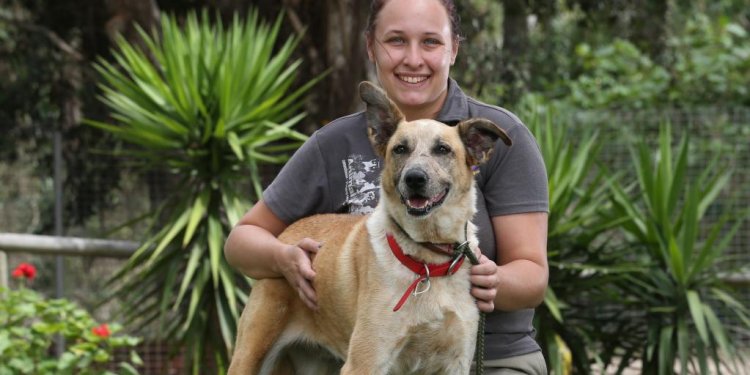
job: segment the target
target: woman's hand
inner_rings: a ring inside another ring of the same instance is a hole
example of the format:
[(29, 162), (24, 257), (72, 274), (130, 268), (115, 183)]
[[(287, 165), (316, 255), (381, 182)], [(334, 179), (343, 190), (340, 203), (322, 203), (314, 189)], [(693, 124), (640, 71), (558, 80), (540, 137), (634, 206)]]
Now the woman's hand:
[(497, 275), (498, 267), (492, 260), (480, 253), (478, 260), (479, 264), (472, 266), (470, 270), (471, 294), (477, 301), (477, 305), (480, 311), (489, 313), (495, 310), (494, 300), (497, 294), (498, 279)]
[(276, 260), (279, 270), (291, 286), (295, 289), (302, 300), (310, 309), (317, 310), (317, 296), (312, 284), (316, 274), (312, 267), (312, 262), (321, 244), (309, 238), (305, 238), (295, 245), (288, 245), (277, 255)]

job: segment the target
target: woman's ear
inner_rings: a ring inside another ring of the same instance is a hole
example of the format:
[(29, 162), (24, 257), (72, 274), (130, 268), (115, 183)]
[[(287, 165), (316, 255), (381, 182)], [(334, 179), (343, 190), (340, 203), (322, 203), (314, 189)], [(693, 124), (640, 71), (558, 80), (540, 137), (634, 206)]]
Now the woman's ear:
[(453, 66), (455, 63), (457, 56), (460, 43), (458, 38), (453, 38), (452, 44), (451, 63), (450, 65)]
[(365, 32), (365, 36), (367, 52), (368, 58), (370, 62), (375, 63), (374, 57), (373, 46), (373, 37), (369, 32)]

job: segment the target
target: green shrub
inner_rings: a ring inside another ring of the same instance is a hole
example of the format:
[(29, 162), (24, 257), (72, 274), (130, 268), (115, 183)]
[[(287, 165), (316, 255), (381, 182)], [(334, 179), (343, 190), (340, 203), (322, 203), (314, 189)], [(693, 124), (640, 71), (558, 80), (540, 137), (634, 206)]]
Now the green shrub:
[(741, 24), (733, 22), (724, 16), (712, 22), (706, 15), (697, 15), (686, 22), (683, 31), (669, 39), (669, 49), (672, 53), (672, 84), (669, 91), (669, 99), (681, 105), (705, 105), (709, 103), (744, 105), (750, 105), (750, 35)]
[(179, 187), (155, 210), (147, 215), (155, 224), (146, 232), (142, 245), (113, 280), (117, 295), (126, 301), (124, 314), (135, 325), (157, 327), (156, 335), (173, 339), (186, 346), (186, 356), (195, 374), (213, 366), (221, 373), (225, 372), (234, 342), (237, 322), (248, 287), (247, 279), (229, 266), (223, 255), (223, 244), (229, 231), (262, 192), (260, 169), (264, 164), (282, 164), (307, 137), (292, 128), (306, 116), (301, 110), (305, 93), (318, 79), (298, 85), (296, 79), (301, 60), (293, 57), (298, 38), (278, 41), (282, 17), (272, 24), (265, 23), (254, 10), (243, 20), (238, 16), (227, 26), (206, 14), (190, 13), (182, 24), (173, 16), (162, 16), (159, 32), (141, 33), (146, 49), (120, 39), (113, 55), (118, 65), (100, 59), (96, 66), (102, 77), (103, 101), (111, 111), (113, 123), (87, 122), (124, 140), (128, 158), (137, 158), (147, 170), (169, 171), (179, 182)]
[(563, 374), (573, 368), (579, 373), (589, 373), (590, 362), (600, 346), (595, 330), (607, 318), (595, 315), (596, 307), (610, 302), (614, 283), (632, 270), (622, 259), (622, 254), (609, 238), (616, 229), (627, 217), (613, 212), (610, 204), (611, 194), (605, 180), (613, 178), (598, 164), (601, 150), (604, 145), (597, 132), (570, 133), (571, 126), (558, 122), (553, 125), (553, 115), (541, 118), (532, 115), (529, 125), (539, 144), (547, 169), (549, 188), (550, 213), (548, 221), (548, 238), (549, 284), (543, 305), (538, 307), (535, 317), (535, 325), (539, 331), (537, 338), (548, 361), (550, 370), (555, 374)]
[[(135, 347), (140, 339), (118, 333), (123, 329), (119, 324), (97, 324), (89, 313), (65, 299), (48, 299), (23, 285), (16, 290), (12, 290), (0, 287), (0, 375), (21, 374), (43, 375), (48, 374), (77, 374), (82, 375), (115, 374), (106, 368), (113, 360), (114, 351), (119, 348)], [(130, 359), (117, 364), (121, 374), (138, 374), (134, 366), (142, 364), (136, 352), (131, 350)], [(55, 356), (53, 348), (56, 337), (64, 337), (66, 344), (66, 350), (59, 358)], [(20, 276), (29, 280), (34, 278), (28, 274)]]
[[(750, 326), (748, 307), (733, 296), (733, 290), (722, 282), (721, 276), (733, 272), (734, 258), (724, 253), (750, 211), (734, 211), (724, 202), (731, 173), (715, 152), (696, 151), (688, 137), (683, 138), (676, 152), (672, 150), (671, 128), (663, 125), (658, 140), (637, 140), (625, 131), (621, 137), (599, 137), (596, 132), (560, 120), (550, 112), (546, 120), (530, 114), (528, 123), (538, 142), (547, 167), (550, 199), (548, 250), (550, 278), (547, 296), (535, 315), (537, 336), (553, 373), (598, 373), (606, 370), (619, 372), (636, 360), (642, 361), (646, 373), (667, 374), (675, 367), (694, 373), (705, 373), (709, 367), (741, 367), (728, 333), (734, 329), (745, 330)], [(600, 150), (624, 143), (632, 152), (632, 162), (625, 168), (607, 165)], [(718, 309), (734, 314), (740, 327), (728, 327), (729, 322), (718, 319)], [(697, 156), (711, 160), (704, 168), (688, 165)], [(715, 220), (707, 220), (705, 213), (720, 214)]]
[(627, 107), (640, 108), (656, 104), (666, 104), (666, 92), (669, 86), (670, 76), (666, 69), (654, 63), (635, 46), (630, 42), (622, 40), (616, 40), (612, 43), (597, 48), (593, 48), (586, 44), (579, 45), (576, 49), (576, 55), (582, 62), (582, 74), (570, 83), (569, 103), (578, 108)]
[[(519, 102), (519, 106), (549, 106), (559, 110), (564, 108), (587, 109), (638, 109), (660, 107), (689, 107), (714, 105), (733, 106), (750, 106), (750, 35), (741, 24), (726, 17), (711, 19), (704, 15), (692, 15), (684, 20), (682, 25), (669, 37), (663, 56), (657, 60), (651, 58), (630, 41), (618, 39), (596, 43), (581, 43), (576, 45), (571, 58), (564, 56), (559, 59), (570, 65), (566, 72), (558, 74), (538, 91), (526, 93)], [(497, 98), (485, 97), (490, 103)]]
[(631, 219), (621, 227), (629, 244), (631, 258), (642, 266), (617, 285), (622, 292), (619, 299), (626, 301), (630, 314), (623, 318), (642, 322), (638, 329), (621, 330), (623, 336), (643, 338), (637, 346), (624, 347), (623, 364), (627, 363), (632, 355), (642, 359), (644, 372), (651, 374), (672, 374), (678, 364), (683, 373), (708, 373), (711, 361), (717, 370), (722, 363), (736, 370), (740, 367), (734, 346), (728, 335), (728, 324), (720, 320), (716, 312), (717, 307), (724, 307), (737, 317), (744, 331), (750, 327), (747, 307), (733, 297), (731, 288), (721, 281), (722, 275), (731, 271), (731, 258), (725, 252), (750, 210), (740, 212), (724, 209), (715, 222), (707, 222), (704, 216), (730, 181), (730, 170), (722, 164), (717, 156), (693, 179), (688, 167), (689, 143), (687, 135), (682, 139), (675, 155), (672, 149), (671, 127), (665, 126), (660, 129), (658, 148), (653, 153), (646, 140), (635, 142), (631, 148), (632, 161), (636, 171), (636, 182), (626, 188), (613, 183), (614, 202), (618, 211)]

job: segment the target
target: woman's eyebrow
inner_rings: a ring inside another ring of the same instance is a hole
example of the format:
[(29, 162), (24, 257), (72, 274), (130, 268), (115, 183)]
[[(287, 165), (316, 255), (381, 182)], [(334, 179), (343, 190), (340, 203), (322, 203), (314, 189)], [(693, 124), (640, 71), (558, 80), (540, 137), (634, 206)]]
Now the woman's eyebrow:
[[(384, 31), (384, 34), (406, 34), (407, 32), (403, 30), (399, 29), (392, 29)], [(435, 31), (425, 31), (427, 32), (422, 32), (421, 35), (428, 36), (441, 36), (443, 35), (439, 32)]]

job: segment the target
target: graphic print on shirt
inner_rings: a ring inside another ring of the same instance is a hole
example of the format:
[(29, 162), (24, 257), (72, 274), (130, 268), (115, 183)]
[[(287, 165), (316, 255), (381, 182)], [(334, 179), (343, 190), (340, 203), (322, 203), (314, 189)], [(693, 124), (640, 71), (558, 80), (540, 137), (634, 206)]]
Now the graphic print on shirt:
[(377, 198), (379, 193), (380, 179), (380, 162), (378, 159), (364, 160), (363, 155), (355, 154), (342, 161), (342, 164), (346, 178), (346, 203), (351, 214), (368, 214), (372, 212), (377, 203)]

